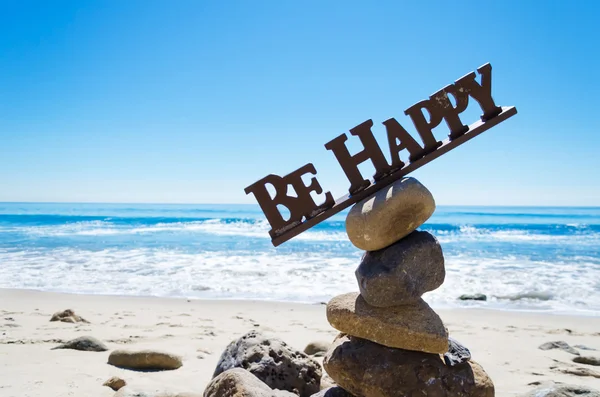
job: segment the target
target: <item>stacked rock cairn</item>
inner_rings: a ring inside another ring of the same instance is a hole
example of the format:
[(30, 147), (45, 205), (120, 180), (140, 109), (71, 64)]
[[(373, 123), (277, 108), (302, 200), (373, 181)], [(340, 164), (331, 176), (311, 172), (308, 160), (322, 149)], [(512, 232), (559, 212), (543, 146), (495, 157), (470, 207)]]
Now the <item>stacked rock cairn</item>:
[(385, 188), (355, 205), (348, 214), (346, 221), (347, 234), (354, 245), (365, 252), (356, 273), (360, 293), (348, 293), (334, 297), (327, 305), (327, 318), (331, 325), (340, 332), (324, 358), (324, 368), (339, 387), (330, 390), (331, 395), (351, 395), (363, 397), (437, 396), (495, 396), (493, 383), (480, 365), (472, 361), (469, 350), (450, 337), (441, 319), (422, 298), (422, 294), (440, 287), (446, 277), (443, 253), (438, 240), (428, 232), (416, 230), (435, 212), (435, 202), (430, 192), (414, 178), (404, 178)]

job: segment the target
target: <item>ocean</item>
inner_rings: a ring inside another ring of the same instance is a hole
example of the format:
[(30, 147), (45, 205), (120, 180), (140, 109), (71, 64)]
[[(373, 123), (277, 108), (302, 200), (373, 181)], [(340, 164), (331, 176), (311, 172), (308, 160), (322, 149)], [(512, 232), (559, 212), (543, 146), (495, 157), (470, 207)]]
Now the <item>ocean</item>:
[[(357, 290), (354, 273), (362, 253), (350, 244), (344, 230), (345, 212), (333, 217), (277, 248), (272, 247), (267, 231), (269, 227), (257, 205), (199, 205), (0, 203), (0, 287), (75, 293), (223, 299), (255, 299), (317, 303), (326, 301), (336, 294)], [(423, 296), (435, 308), (458, 307), (482, 307), (505, 310), (524, 310), (599, 316), (600, 312), (600, 208), (534, 207), (460, 207), (440, 206), (422, 229), (434, 234), (441, 243), (446, 260), (446, 280), (442, 287)], [(458, 295), (484, 293), (489, 297), (487, 302), (465, 302), (457, 300)]]

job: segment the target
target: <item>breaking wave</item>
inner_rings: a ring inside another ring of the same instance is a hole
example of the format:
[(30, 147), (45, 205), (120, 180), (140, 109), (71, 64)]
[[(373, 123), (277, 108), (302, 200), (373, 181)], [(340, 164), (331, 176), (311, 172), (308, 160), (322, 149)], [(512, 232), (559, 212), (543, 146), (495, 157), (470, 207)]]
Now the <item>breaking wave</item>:
[[(325, 301), (337, 294), (357, 290), (354, 272), (362, 253), (351, 245), (345, 232), (344, 213), (333, 217), (275, 249), (270, 243), (269, 226), (258, 208), (249, 206), (65, 205), (0, 204), (0, 287), (25, 288), (78, 293), (147, 295), (204, 298), (266, 299), (312, 302)], [(600, 314), (600, 209), (582, 209), (448, 208), (440, 207), (422, 229), (433, 233), (441, 243), (446, 261), (446, 280), (440, 288), (424, 296), (434, 306), (479, 306), (518, 310), (540, 310)], [(458, 295), (484, 293), (489, 297), (487, 302), (457, 302)]]

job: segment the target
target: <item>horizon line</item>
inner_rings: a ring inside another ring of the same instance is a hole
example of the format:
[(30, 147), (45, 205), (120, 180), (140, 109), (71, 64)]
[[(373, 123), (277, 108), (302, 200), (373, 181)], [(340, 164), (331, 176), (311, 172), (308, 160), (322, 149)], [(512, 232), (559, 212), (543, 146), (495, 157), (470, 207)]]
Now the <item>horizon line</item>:
[[(104, 202), (95, 202), (91, 201), (87, 202), (71, 201), (4, 201), (0, 200), (0, 204), (92, 204), (99, 205), (103, 204), (108, 205), (188, 205), (192, 206), (209, 205), (219, 205), (223, 206), (232, 205), (237, 205), (254, 206), (259, 207), (258, 203), (211, 203), (207, 202), (203, 203), (175, 202), (114, 202), (110, 201)], [(490, 205), (488, 204), (436, 204), (436, 207), (520, 207), (543, 208), (600, 208), (600, 206), (578, 205), (542, 205), (520, 204)]]

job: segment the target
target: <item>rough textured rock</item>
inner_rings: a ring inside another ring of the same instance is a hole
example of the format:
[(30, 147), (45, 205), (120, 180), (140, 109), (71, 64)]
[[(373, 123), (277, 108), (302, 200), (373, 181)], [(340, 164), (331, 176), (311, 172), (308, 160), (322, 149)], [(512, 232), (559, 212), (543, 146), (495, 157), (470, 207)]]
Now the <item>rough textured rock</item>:
[(574, 348), (567, 344), (566, 342), (562, 341), (555, 341), (551, 342), (548, 342), (543, 344), (539, 346), (539, 349), (544, 350), (559, 349), (575, 355), (579, 355), (579, 352)]
[(83, 351), (90, 351), (101, 352), (109, 350), (104, 343), (93, 337), (87, 336), (83, 336), (78, 338), (71, 340), (58, 346), (52, 348), (52, 350), (59, 349), (71, 349)]
[(385, 308), (370, 306), (365, 301), (358, 293), (350, 293), (334, 297), (327, 305), (327, 319), (334, 328), (344, 333), (366, 339), (390, 347), (441, 354), (445, 353), (448, 349), (448, 333), (439, 317), (421, 298), (414, 304)]
[(447, 366), (439, 355), (385, 347), (367, 340), (346, 335), (340, 335), (333, 343), (324, 360), (324, 368), (340, 387), (357, 396), (368, 397), (442, 396), (449, 397), (494, 397), (494, 387), (492, 381), (478, 364), (472, 361), (453, 366)]
[(212, 377), (214, 377), (232, 368), (242, 368), (247, 370), (273, 389), (286, 390), (296, 393), (301, 397), (307, 397), (319, 391), (319, 387), (322, 373), (319, 363), (303, 353), (292, 349), (284, 342), (277, 338), (265, 336), (254, 329), (237, 340), (230, 343), (222, 354)]
[(334, 386), (336, 387), (330, 387), (322, 390), (318, 393), (313, 395), (312, 397), (354, 397), (354, 396), (345, 390), (338, 386)]
[(349, 212), (346, 219), (346, 229), (349, 239), (357, 248), (368, 251), (375, 251), (389, 246), (411, 233), (424, 223), (433, 213), (435, 209), (435, 202), (430, 192), (417, 180), (409, 177), (401, 179), (389, 186), (382, 189), (371, 196), (355, 204)]
[(75, 314), (73, 310), (69, 309), (66, 310), (54, 313), (50, 320), (51, 321), (58, 321), (72, 323), (80, 322), (89, 323), (88, 321), (81, 317)]
[(376, 251), (369, 251), (364, 254), (360, 264), (355, 273), (361, 294), (367, 303), (374, 306), (383, 307), (397, 306), (416, 301), (426, 292), (434, 290), (444, 283), (445, 274), (444, 261), (442, 249), (436, 238), (428, 232), (420, 231), (414, 231), (406, 237), (386, 248)]
[(161, 351), (149, 350), (132, 351), (124, 350), (115, 350), (110, 353), (108, 360), (109, 364), (122, 368), (138, 370), (173, 370), (182, 366), (182, 360), (179, 356)]
[(211, 381), (206, 388), (203, 395), (205, 397), (297, 397), (297, 395), (288, 391), (278, 390), (274, 390), (249, 372), (240, 368), (232, 368), (220, 374)]
[(112, 397), (203, 397), (201, 394), (186, 392), (165, 391), (147, 390), (141, 390), (133, 389), (128, 386), (122, 388)]
[(600, 397), (600, 391), (588, 387), (568, 384), (557, 384), (552, 382), (550, 383), (544, 384), (533, 390), (521, 396), (523, 397)]
[(322, 356), (328, 349), (331, 343), (326, 341), (313, 341), (315, 342), (311, 342), (305, 347), (304, 351), (307, 355), (311, 355)]
[(479, 293), (471, 295), (465, 294), (462, 295), (457, 299), (465, 301), (469, 300), (480, 301), (487, 301), (487, 296), (484, 294)]
[(118, 377), (114, 376), (113, 376), (103, 383), (103, 386), (105, 386), (109, 387), (115, 391), (117, 391), (127, 385), (126, 381)]
[(600, 366), (600, 357), (584, 356), (577, 356), (572, 359), (573, 362), (584, 364), (595, 366)]
[(471, 359), (471, 355), (470, 350), (453, 338), (449, 337), (448, 340), (449, 343), (448, 352), (444, 354), (444, 360), (447, 365), (452, 366), (466, 362)]

